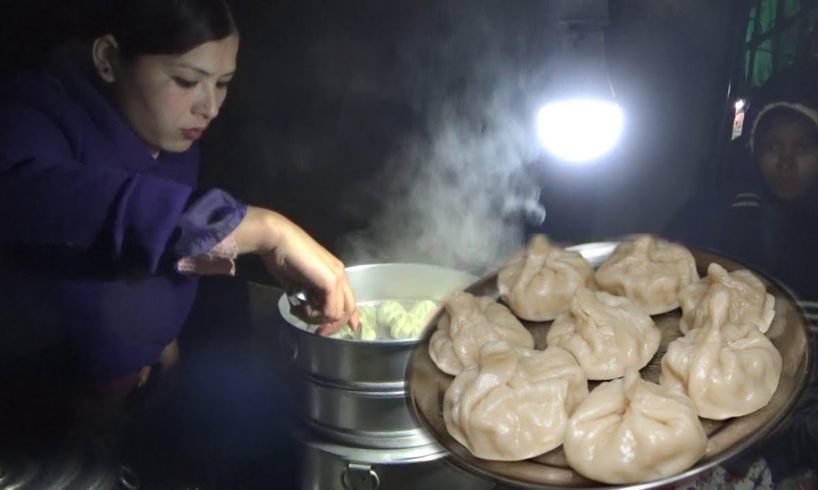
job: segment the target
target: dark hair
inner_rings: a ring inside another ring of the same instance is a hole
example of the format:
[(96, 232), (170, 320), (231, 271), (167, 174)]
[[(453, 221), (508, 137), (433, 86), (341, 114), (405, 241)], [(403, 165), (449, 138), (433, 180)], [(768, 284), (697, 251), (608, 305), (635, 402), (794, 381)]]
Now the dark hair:
[(237, 32), (235, 22), (226, 0), (102, 0), (104, 6), (95, 30), (94, 37), (106, 34), (112, 34), (119, 44), (121, 55), (128, 61), (142, 55), (171, 54), (183, 53), (203, 43), (222, 39)]

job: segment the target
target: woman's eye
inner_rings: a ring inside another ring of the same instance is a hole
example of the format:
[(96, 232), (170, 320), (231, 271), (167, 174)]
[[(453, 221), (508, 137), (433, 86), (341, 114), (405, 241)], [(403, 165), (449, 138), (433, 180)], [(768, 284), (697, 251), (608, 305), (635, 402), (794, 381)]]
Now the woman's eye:
[(189, 80), (179, 77), (173, 77), (173, 79), (177, 85), (178, 85), (183, 88), (193, 88), (197, 83), (198, 82)]
[(226, 89), (230, 83), (230, 81), (218, 81), (216, 84), (217, 88), (224, 89)]

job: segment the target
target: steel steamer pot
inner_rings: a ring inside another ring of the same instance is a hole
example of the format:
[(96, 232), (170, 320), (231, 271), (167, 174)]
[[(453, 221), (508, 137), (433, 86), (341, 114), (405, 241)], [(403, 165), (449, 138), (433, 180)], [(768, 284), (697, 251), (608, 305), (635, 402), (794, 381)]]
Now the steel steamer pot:
[[(411, 409), (406, 381), (408, 362), (420, 340), (383, 339), (364, 341), (321, 337), (311, 332), (309, 327), (289, 313), (290, 305), (287, 297), (283, 295), (278, 299), (278, 312), (283, 322), (279, 342), (283, 359), (288, 368), (294, 407), (306, 426), (296, 434), (304, 449), (303, 489), (343, 488), (348, 489), (377, 489), (463, 488), (492, 489), (494, 484), (467, 474), (444, 463), (445, 452), (420, 429)], [(426, 298), (440, 302), (453, 292), (465, 288), (477, 279), (473, 274), (439, 266), (422, 264), (391, 263), (354, 266), (346, 270), (359, 304), (376, 304), (385, 300), (395, 300), (408, 305)]]

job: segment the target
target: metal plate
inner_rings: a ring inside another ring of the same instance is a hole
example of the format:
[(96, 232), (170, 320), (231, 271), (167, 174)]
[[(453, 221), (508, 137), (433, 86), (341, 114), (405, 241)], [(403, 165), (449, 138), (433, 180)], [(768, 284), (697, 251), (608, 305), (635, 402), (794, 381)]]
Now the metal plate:
[[(763, 438), (780, 425), (793, 409), (807, 382), (812, 364), (813, 348), (809, 338), (807, 321), (792, 295), (784, 287), (754, 271), (765, 284), (769, 293), (775, 296), (776, 315), (767, 335), (781, 353), (783, 360), (782, 375), (777, 389), (768, 405), (752, 414), (722, 421), (701, 419), (709, 437), (705, 456), (691, 468), (679, 474), (661, 480), (620, 487), (635, 490), (661, 487), (687, 480), (733, 457)], [(437, 369), (428, 354), (428, 342), (435, 328), (429, 328), (411, 357), (408, 375), (412, 404), (420, 424), (437, 442), (452, 454), (451, 461), (469, 472), (517, 487), (545, 489), (570, 487), (581, 488), (615, 488), (583, 478), (569, 467), (561, 447), (539, 457), (517, 462), (488, 461), (477, 458), (450, 436), (445, 427), (442, 411), (444, 394), (453, 378)], [(660, 363), (669, 343), (681, 335), (678, 328), (681, 311), (677, 310), (652, 317), (662, 333), (662, 342), (657, 353), (649, 364), (641, 370), (642, 377), (657, 383), (661, 369)], [(617, 242), (582, 244), (571, 249), (579, 252), (596, 267), (609, 257)], [(715, 261), (730, 271), (746, 267), (723, 257), (702, 251), (692, 250), (701, 277), (705, 276), (708, 264)], [(496, 274), (490, 274), (465, 290), (473, 294), (497, 297)], [(534, 335), (536, 348), (543, 349), (550, 322), (523, 322)], [(589, 389), (593, 389), (600, 382), (589, 382)]]

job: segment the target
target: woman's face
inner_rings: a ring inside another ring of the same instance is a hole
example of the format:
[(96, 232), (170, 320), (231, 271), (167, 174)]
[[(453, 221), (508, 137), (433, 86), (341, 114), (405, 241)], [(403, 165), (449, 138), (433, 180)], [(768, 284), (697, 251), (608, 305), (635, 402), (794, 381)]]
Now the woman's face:
[(208, 42), (180, 55), (143, 55), (130, 62), (121, 62), (114, 64), (113, 91), (115, 101), (122, 114), (138, 135), (150, 145), (154, 154), (161, 150), (171, 152), (186, 151), (201, 135), (218, 113), (227, 93), (227, 87), (235, 71), (239, 40), (237, 33), (220, 40)]
[(818, 175), (818, 131), (813, 123), (805, 117), (781, 119), (773, 121), (766, 132), (758, 138), (759, 145), (757, 156), (759, 166), (764, 179), (773, 194), (780, 198), (788, 200), (798, 198), (813, 185)]

